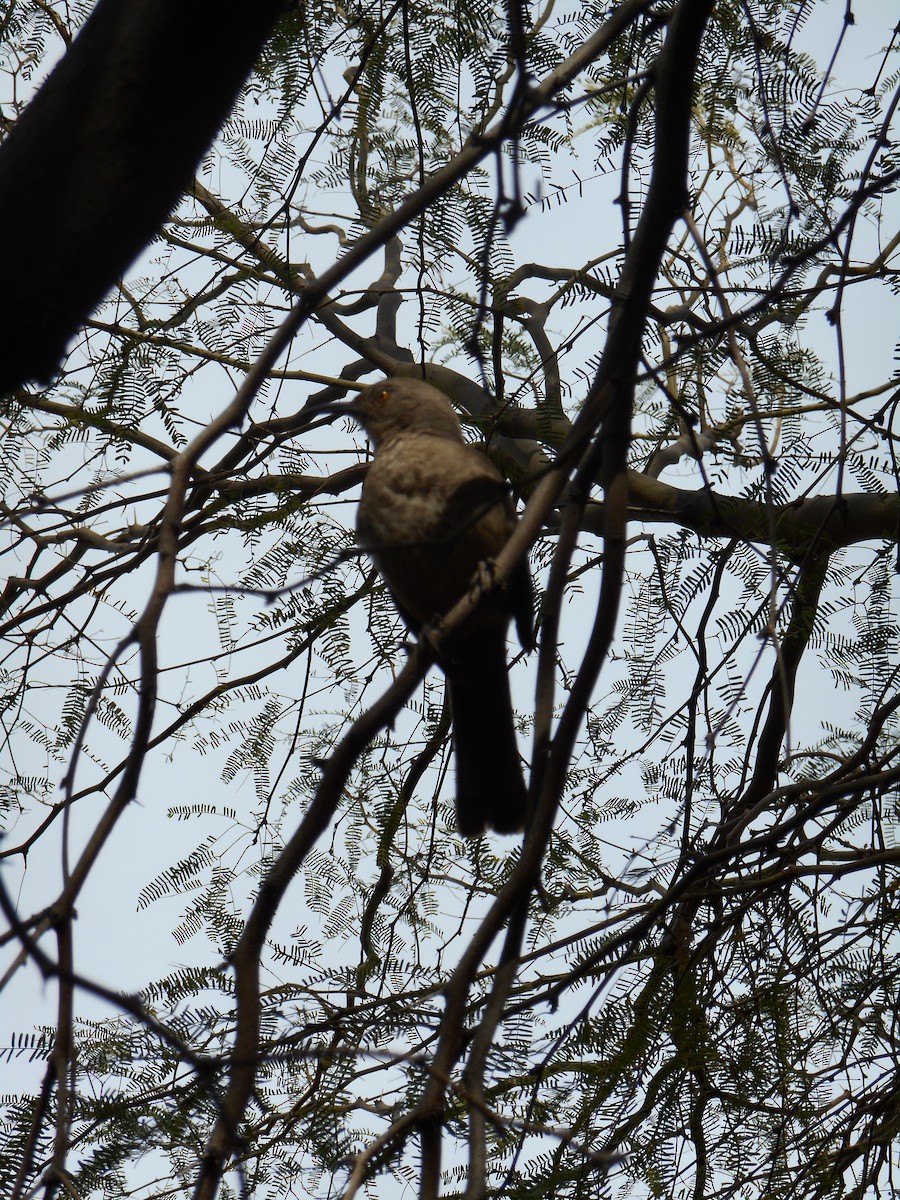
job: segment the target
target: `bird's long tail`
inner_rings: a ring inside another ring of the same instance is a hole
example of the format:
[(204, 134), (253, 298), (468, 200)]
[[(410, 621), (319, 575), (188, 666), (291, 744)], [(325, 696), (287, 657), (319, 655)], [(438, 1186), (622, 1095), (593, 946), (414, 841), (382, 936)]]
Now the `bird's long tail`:
[(507, 665), (505, 627), (494, 624), (465, 632), (448, 647), (444, 664), (452, 709), (457, 780), (457, 825), (463, 836), (476, 837), (490, 827), (502, 834), (522, 831), (526, 809), (526, 790), (516, 738)]

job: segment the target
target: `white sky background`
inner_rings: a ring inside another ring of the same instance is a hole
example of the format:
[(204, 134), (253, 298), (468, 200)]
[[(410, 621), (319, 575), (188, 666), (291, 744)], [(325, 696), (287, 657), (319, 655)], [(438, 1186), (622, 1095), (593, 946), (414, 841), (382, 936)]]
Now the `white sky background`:
[[(256, 802), (250, 775), (227, 787), (217, 776), (221, 758), (192, 755), (184, 745), (171, 763), (157, 752), (147, 760), (137, 800), (126, 812), (79, 901), (75, 953), (79, 971), (111, 987), (133, 991), (180, 963), (211, 961), (210, 949), (202, 934), (180, 947), (170, 933), (185, 905), (184, 897), (176, 895), (137, 911), (140, 890), (193, 844), (198, 832), (163, 816), (167, 807), (206, 800), (252, 815)], [(596, 239), (596, 222), (619, 187), (617, 177), (587, 182), (584, 201), (531, 208), (511, 238), (517, 259), (579, 266)], [(900, 325), (900, 309), (883, 304), (884, 289), (878, 290), (879, 304), (866, 301), (864, 285), (849, 289), (843, 315), (847, 375), (853, 392), (880, 382), (890, 373)], [(896, 19), (889, 5), (867, 6), (847, 34), (834, 72), (842, 88), (867, 87), (874, 75)], [(9, 1045), (9, 1036), (55, 1019), (55, 987), (42, 985), (30, 964), (19, 973), (0, 998), (0, 1046)], [(159, 641), (163, 659), (198, 657), (218, 649), (214, 624), (193, 619), (203, 601), (194, 594), (170, 599)], [(22, 870), (19, 861), (5, 864), (7, 882), (25, 913), (45, 902), (59, 889), (59, 823)], [(802, 741), (824, 718), (846, 723), (848, 694), (822, 689), (822, 675), (812, 654), (801, 678), (793, 726)], [(842, 24), (844, 3), (819, 6), (801, 38), (823, 62), (829, 57)], [(316, 334), (290, 364), (326, 373), (339, 369), (349, 354), (340, 346), (313, 347)], [(626, 854), (658, 829), (656, 805), (609, 832), (624, 839)], [(565, 637), (570, 644), (584, 633), (593, 614), (597, 580), (585, 581), (585, 595), (568, 613)], [(44, 1063), (27, 1064), (22, 1056), (3, 1066), (4, 1091), (33, 1086), (44, 1070)], [(828, 363), (836, 363), (835, 332), (820, 312), (810, 318), (807, 335)], [(73, 814), (72, 835), (76, 849), (105, 805), (103, 798), (80, 802)], [(275, 934), (284, 941), (304, 919), (300, 883), (292, 889)], [(229, 396), (205, 391), (204, 381), (187, 405), (199, 419), (218, 411)], [(663, 474), (663, 480), (687, 487), (701, 485), (696, 466), (687, 461)], [(533, 663), (516, 669), (516, 692), (521, 709), (531, 708)], [(295, 411), (314, 390), (290, 383), (280, 411)], [(79, 1016), (113, 1016), (107, 1007), (81, 994), (76, 1000)], [(132, 578), (134, 608), (142, 608), (153, 567)], [(355, 456), (364, 439), (349, 433), (329, 435), (327, 445), (341, 443)], [(590, 139), (587, 135), (573, 164), (583, 178), (589, 178)], [(53, 728), (60, 692), (45, 693), (46, 710), (37, 715)], [(354, 277), (364, 287), (381, 272), (379, 259)], [(34, 746), (34, 767), (19, 763), (21, 771), (38, 773), (47, 767)], [(294, 684), (286, 671), (274, 684), (283, 694), (291, 694)], [(577, 319), (577, 306), (555, 315), (555, 326)], [(241, 564), (220, 563), (221, 579), (233, 578)], [(600, 678), (601, 695), (616, 675), (611, 667)], [(227, 829), (229, 821), (211, 818), (210, 831)], [(325, 255), (335, 244), (322, 238), (316, 249)], [(534, 191), (526, 165), (522, 180), (525, 192)], [(613, 238), (619, 227), (618, 210), (611, 210)], [(816, 682), (805, 691), (804, 676), (816, 672)], [(612, 795), (623, 791), (623, 780), (608, 785)], [(512, 839), (495, 839), (498, 850), (513, 845)], [(82, 765), (78, 778), (90, 778), (90, 764)], [(768, 658), (758, 669), (763, 679), (770, 671)], [(603, 336), (599, 328), (591, 350), (599, 349)], [(322, 697), (322, 707), (346, 699)], [(162, 708), (157, 728), (171, 718)], [(636, 770), (628, 785), (641, 786)], [(0, 959), (0, 972), (9, 960), (8, 954)], [(50, 767), (61, 778), (64, 766)], [(556, 178), (566, 180), (564, 166)]]

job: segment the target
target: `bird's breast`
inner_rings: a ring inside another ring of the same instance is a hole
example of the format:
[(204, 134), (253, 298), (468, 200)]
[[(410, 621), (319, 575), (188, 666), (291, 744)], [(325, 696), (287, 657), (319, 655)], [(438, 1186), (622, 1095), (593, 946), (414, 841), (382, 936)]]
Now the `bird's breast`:
[(379, 447), (368, 471), (357, 521), (360, 543), (369, 551), (402, 609), (420, 625), (449, 610), (471, 585), (479, 563), (496, 555), (508, 537), (512, 521), (502, 484), (491, 463), (471, 447), (444, 439), (407, 437)]

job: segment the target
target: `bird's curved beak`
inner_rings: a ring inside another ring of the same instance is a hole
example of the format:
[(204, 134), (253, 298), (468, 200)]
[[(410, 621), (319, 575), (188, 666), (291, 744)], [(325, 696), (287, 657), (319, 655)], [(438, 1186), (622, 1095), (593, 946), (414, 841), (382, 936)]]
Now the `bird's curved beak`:
[[(307, 428), (318, 428), (341, 416), (358, 416), (358, 407), (355, 395), (345, 396), (331, 395), (327, 394), (307, 402), (297, 415), (302, 420), (308, 420)], [(345, 389), (351, 388), (355, 391), (362, 391), (368, 385), (363, 385), (341, 381), (341, 387)], [(337, 391), (335, 387), (327, 391)]]

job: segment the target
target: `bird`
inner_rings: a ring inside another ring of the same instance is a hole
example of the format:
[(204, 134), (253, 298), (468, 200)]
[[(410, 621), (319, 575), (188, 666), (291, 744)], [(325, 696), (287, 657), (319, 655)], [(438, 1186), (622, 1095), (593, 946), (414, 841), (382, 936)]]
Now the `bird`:
[[(500, 553), (517, 521), (507, 485), (490, 459), (464, 440), (460, 420), (444, 393), (417, 378), (391, 378), (367, 387), (346, 407), (367, 433), (373, 452), (357, 513), (357, 538), (377, 567), (403, 619), (416, 634), (443, 616), (476, 585), (479, 568)], [(527, 793), (516, 739), (507, 662), (507, 629), (513, 617), (523, 649), (533, 649), (533, 586), (527, 562), (521, 561), (505, 586), (491, 588), (470, 618), (442, 642), (439, 658), (449, 692), (456, 771), (456, 820), (459, 833), (473, 839), (489, 829), (508, 835), (524, 828)]]

